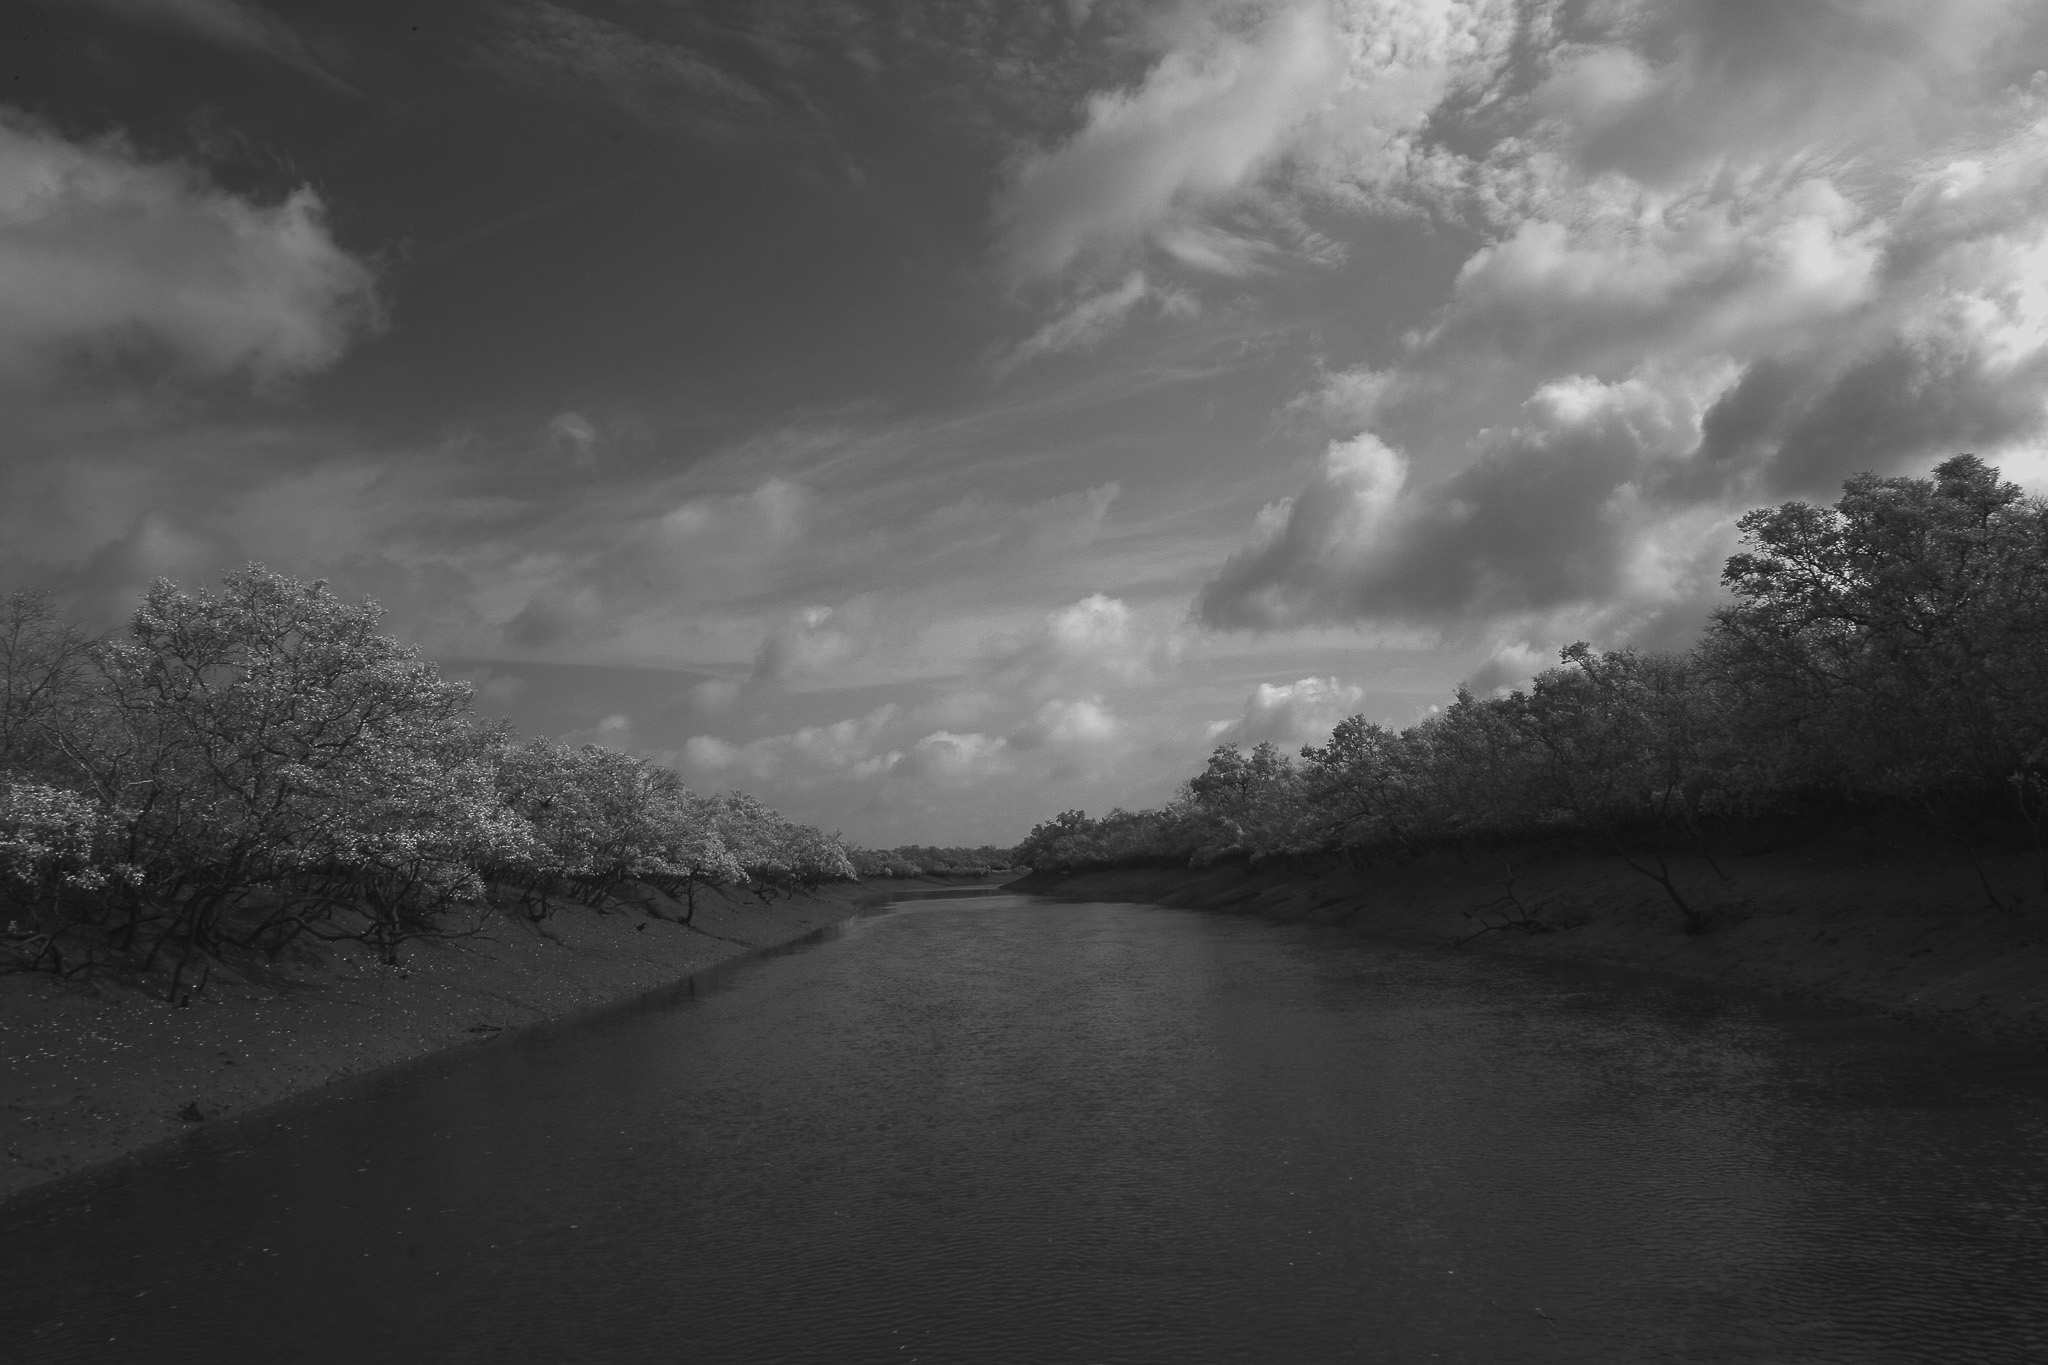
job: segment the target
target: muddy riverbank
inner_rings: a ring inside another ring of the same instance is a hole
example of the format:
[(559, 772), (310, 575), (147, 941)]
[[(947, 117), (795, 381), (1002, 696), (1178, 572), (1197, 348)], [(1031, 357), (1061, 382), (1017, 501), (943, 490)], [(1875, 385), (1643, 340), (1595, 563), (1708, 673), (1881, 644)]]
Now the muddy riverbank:
[[(1983, 875), (1966, 861), (1884, 849), (1826, 847), (1721, 859), (1718, 870), (1700, 858), (1673, 863), (1674, 881), (1694, 903), (1711, 907), (1713, 928), (1691, 935), (1664, 890), (1614, 857), (1566, 856), (1512, 861), (1442, 856), (1368, 869), (1292, 865), (1110, 868), (1063, 875), (1032, 874), (1011, 888), (1077, 900), (1116, 900), (1257, 914), (1274, 920), (1334, 923), (1398, 942), (1601, 963), (1670, 974), (1746, 991), (1810, 1000), (1981, 1036), (2048, 1046), (2048, 897), (2032, 855), (1983, 859)], [(1510, 919), (1539, 920), (1541, 929), (1517, 928)]]
[(184, 1008), (109, 982), (69, 984), (23, 975), (0, 977), (0, 1199), (82, 1168), (93, 1166), (342, 1079), (453, 1047), (476, 1046), (524, 1025), (570, 1016), (661, 987), (726, 960), (802, 937), (901, 892), (944, 887), (941, 879), (883, 880), (827, 888), (813, 897), (763, 906), (750, 896), (702, 895), (693, 928), (631, 912), (568, 908), (535, 925), (517, 917), (494, 917), (477, 937), (409, 945), (397, 970), (348, 954), (282, 969), (261, 982), (215, 973)]

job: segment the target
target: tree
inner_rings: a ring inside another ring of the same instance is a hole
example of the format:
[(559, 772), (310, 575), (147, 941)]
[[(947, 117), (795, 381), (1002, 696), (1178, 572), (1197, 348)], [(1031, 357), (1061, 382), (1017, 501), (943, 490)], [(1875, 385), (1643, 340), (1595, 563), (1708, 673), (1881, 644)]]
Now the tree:
[(1389, 843), (1409, 855), (1417, 851), (1416, 828), (1419, 814), (1413, 780), (1414, 749), (1405, 736), (1355, 715), (1337, 723), (1327, 744), (1303, 746), (1305, 796), (1322, 841), (1338, 846)]
[[(1705, 929), (1708, 917), (1677, 888), (1668, 856), (1673, 836), (1689, 838), (1706, 851), (1699, 823), (1700, 801), (1711, 780), (1701, 752), (1707, 727), (1701, 695), (1683, 658), (1621, 650), (1602, 654), (1581, 641), (1561, 650), (1563, 666), (1538, 676), (1529, 694), (1514, 693), (1510, 709), (1541, 755), (1547, 791), (1575, 823), (1600, 836), (1629, 867), (1658, 883), (1681, 913), (1689, 931)], [(1646, 862), (1631, 852), (1629, 834), (1643, 828), (1653, 836)]]
[(17, 592), (0, 599), (0, 772), (62, 780), (75, 775), (58, 738), (80, 725), (82, 709), (90, 704), (90, 639), (57, 615), (46, 592)]
[(1723, 579), (1737, 600), (1717, 613), (1707, 647), (1716, 665), (1745, 693), (1744, 725), (1797, 759), (1787, 779), (1859, 795), (1932, 795), (1993, 788), (2038, 761), (2048, 724), (2048, 505), (2023, 493), (1972, 455), (1943, 461), (1931, 479), (1852, 477), (1832, 509), (1795, 502), (1750, 513), (1739, 524), (1749, 549), (1729, 559)]
[(1205, 863), (1241, 853), (1255, 860), (1271, 854), (1295, 851), (1300, 846), (1302, 825), (1301, 780), (1289, 757), (1270, 742), (1262, 742), (1247, 755), (1231, 744), (1215, 747), (1203, 772), (1187, 782), (1186, 799), (1205, 825), (1205, 835), (1195, 853), (1196, 861)]
[[(365, 935), (389, 958), (403, 939), (433, 931), (432, 916), (464, 889), (470, 846), (494, 825), (477, 771), (461, 760), (469, 692), (377, 629), (383, 613), (374, 603), (344, 604), (318, 582), (307, 584), (254, 567), (225, 578), (221, 593), (184, 594), (166, 579), (153, 585), (132, 619), (128, 637), (94, 647), (98, 694), (91, 724), (61, 736), (88, 792), (121, 828), (119, 860), (137, 871), (119, 939), (128, 948), (145, 929), (154, 930), (144, 969), (167, 948), (177, 953), (171, 993), (194, 952), (216, 953), (224, 942), (273, 947), (316, 923), (333, 936)], [(371, 895), (369, 923), (353, 928), (336, 920), (353, 903), (341, 892), (350, 885)]]

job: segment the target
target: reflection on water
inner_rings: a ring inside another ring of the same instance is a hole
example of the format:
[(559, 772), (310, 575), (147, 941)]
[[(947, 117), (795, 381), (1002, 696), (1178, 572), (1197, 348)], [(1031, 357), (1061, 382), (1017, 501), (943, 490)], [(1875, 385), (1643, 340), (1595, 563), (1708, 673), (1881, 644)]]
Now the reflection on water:
[(177, 1153), (37, 1195), (0, 1218), (7, 1265), (0, 1334), (13, 1361), (565, 1361), (2036, 1361), (2048, 1358), (2048, 1076), (2040, 1057), (1990, 1053), (1868, 1025), (1779, 1014), (1712, 994), (1543, 964), (1388, 949), (1326, 931), (1136, 906), (1043, 903), (1013, 898), (928, 900), (819, 934), (808, 948), (726, 969), (640, 1008), (493, 1043), (203, 1137)]

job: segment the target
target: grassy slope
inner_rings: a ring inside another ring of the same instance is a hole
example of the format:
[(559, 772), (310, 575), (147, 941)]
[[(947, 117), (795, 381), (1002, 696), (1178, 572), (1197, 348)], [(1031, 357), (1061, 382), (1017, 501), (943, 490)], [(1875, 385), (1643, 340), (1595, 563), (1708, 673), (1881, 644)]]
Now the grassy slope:
[(502, 1030), (577, 1013), (654, 989), (759, 947), (785, 943), (844, 918), (893, 891), (944, 885), (936, 878), (830, 887), (814, 898), (763, 906), (748, 897), (701, 896), (695, 931), (635, 913), (567, 909), (539, 925), (499, 918), (479, 938), (409, 945), (401, 970), (387, 970), (353, 954), (283, 972), (264, 982), (230, 980), (218, 973), (186, 1009), (112, 985), (64, 986), (44, 977), (0, 976), (0, 1197), (182, 1134), (198, 1124), (178, 1115), (189, 1103), (208, 1119), (244, 1113), (339, 1079), (451, 1047), (479, 1044)]
[[(1752, 990), (1848, 1005), (1857, 1009), (2036, 1044), (2048, 1043), (2048, 898), (2032, 856), (1987, 859), (1984, 868), (2005, 909), (1995, 909), (1969, 863), (1906, 853), (1825, 848), (1721, 859), (1726, 881), (1701, 859), (1674, 863), (1681, 894), (1714, 907), (1716, 928), (1690, 936), (1661, 888), (1612, 857), (1561, 856), (1515, 864), (1520, 902), (1559, 927), (1551, 933), (1488, 932), (1464, 948), (1617, 964)], [(1110, 869), (1065, 876), (1029, 876), (1013, 888), (1067, 897), (1229, 910), (1274, 918), (1348, 924), (1365, 933), (1415, 944), (1452, 945), (1487, 922), (1477, 916), (1507, 890), (1503, 863), (1441, 856), (1402, 866), (1359, 870), (1280, 865)]]

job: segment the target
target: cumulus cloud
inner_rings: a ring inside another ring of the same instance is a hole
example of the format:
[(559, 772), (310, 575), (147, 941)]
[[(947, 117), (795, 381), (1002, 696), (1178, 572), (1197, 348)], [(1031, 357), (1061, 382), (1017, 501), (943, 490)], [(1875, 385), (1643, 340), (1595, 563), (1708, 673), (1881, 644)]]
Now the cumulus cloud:
[(631, 717), (624, 713), (612, 713), (600, 717), (593, 725), (558, 736), (560, 742), (572, 745), (595, 745), (625, 752), (633, 752), (641, 747), (640, 738)]
[[(1112, 776), (1139, 743), (1160, 740), (1158, 729), (1120, 714), (1113, 694), (1146, 684), (1161, 657), (1161, 633), (1116, 598), (1097, 593), (1046, 614), (1028, 630), (993, 640), (966, 674), (948, 679), (916, 705), (892, 704), (843, 720), (740, 741), (709, 733), (693, 737), (669, 758), (694, 782), (756, 786), (771, 794), (835, 790), (898, 809), (930, 806), (949, 791), (1010, 789), (1048, 783), (1088, 783)], [(800, 653), (830, 633), (837, 614), (819, 608), (793, 617), (769, 643), (775, 650)], [(765, 648), (756, 675), (776, 668)]]
[(901, 734), (910, 717), (892, 703), (858, 717), (736, 743), (711, 735), (694, 736), (668, 758), (686, 777), (709, 786), (762, 785), (774, 791), (805, 792), (834, 783), (873, 789), (954, 788), (974, 785), (1010, 771), (1010, 747), (1007, 739), (978, 732), (930, 731), (911, 740)]
[(1028, 722), (1010, 737), (1012, 744), (1021, 749), (1036, 749), (1047, 745), (1078, 744), (1099, 745), (1117, 738), (1123, 727), (1117, 717), (1096, 696), (1070, 699), (1051, 698), (1041, 705)]
[(839, 777), (865, 778), (885, 773), (901, 761), (901, 753), (881, 749), (880, 742), (900, 714), (900, 708), (890, 703), (862, 716), (737, 743), (710, 735), (692, 736), (673, 759), (686, 776), (723, 784), (776, 782), (803, 789)]
[(2038, 9), (1983, 0), (1816, 9), (1641, 2), (1533, 13), (1511, 67), (1489, 68), (1484, 35), (1435, 92), (1433, 122), (1406, 140), (1401, 161), (1352, 175), (1350, 199), (1336, 189), (1342, 137), (1297, 132), (1288, 164), (1332, 198), (1371, 212), (1423, 211), (1478, 235), (1433, 314), (1378, 363), (1327, 373), (1289, 409), (1301, 425), (1337, 435), (1302, 489), (1256, 516), (1248, 541), (1199, 593), (1197, 615), (1209, 626), (1275, 628), (1321, 623), (1402, 622), (1449, 632), (1507, 631), (1481, 681), (1518, 674), (1558, 630), (1650, 634), (1699, 615), (1740, 509), (1768, 497), (1825, 496), (1851, 471), (1917, 469), (1958, 450), (2031, 461), (2048, 442), (2048, 93), (2036, 76), (2048, 29)]
[(1309, 677), (1287, 684), (1258, 683), (1249, 695), (1239, 718), (1213, 728), (1215, 741), (1246, 747), (1269, 742), (1286, 749), (1325, 740), (1340, 721), (1360, 710), (1365, 694), (1361, 687), (1345, 684), (1335, 677)]
[(870, 631), (850, 620), (859, 611), (815, 605), (800, 609), (770, 632), (757, 652), (749, 687), (787, 688), (795, 684), (823, 679), (855, 658), (873, 641)]
[(1410, 364), (1439, 365), (1487, 355), (1539, 355), (1556, 367), (1598, 367), (1616, 357), (1638, 357), (1653, 348), (1663, 357), (1745, 351), (1790, 329), (1815, 326), (1870, 301), (1877, 289), (1882, 226), (1825, 180), (1812, 179), (1716, 201), (1590, 188), (1573, 224), (1540, 217), (1521, 221), (1507, 239), (1479, 249), (1463, 264), (1446, 314), (1418, 344)]
[(1122, 600), (1099, 592), (1050, 612), (1026, 631), (995, 643), (984, 664), (989, 681), (1013, 695), (1038, 699), (1058, 693), (1108, 685), (1127, 685), (1148, 679), (1181, 645), (1174, 635), (1145, 622)]
[(1499, 0), (1293, 0), (1280, 4), (1210, 6), (1169, 27), (1166, 49), (1136, 87), (1099, 93), (1088, 101), (1082, 126), (1066, 142), (1022, 160), (997, 206), (1003, 265), (1016, 280), (1054, 276), (1092, 254), (1113, 253), (1150, 238), (1197, 267), (1239, 274), (1261, 250), (1257, 242), (1231, 241), (1214, 224), (1213, 215), (1292, 182), (1354, 197), (1380, 184), (1405, 164), (1412, 141), (1439, 103), (1503, 61), (1515, 32), (1513, 7)]
[(1653, 530), (1638, 513), (1659, 463), (1682, 455), (1698, 443), (1699, 407), (1639, 379), (1608, 385), (1580, 377), (1547, 386), (1528, 402), (1521, 425), (1487, 434), (1480, 457), (1444, 480), (1411, 487), (1407, 460), (1370, 434), (1329, 447), (1315, 479), (1287, 504), (1268, 511), (1260, 541), (1231, 559), (1198, 598), (1197, 613), (1211, 625), (1268, 627), (1354, 620), (1441, 623), (1519, 615), (1579, 603), (1662, 592), (1662, 564), (1640, 538)]
[(323, 201), (308, 187), (265, 205), (219, 188), (192, 166), (146, 160), (115, 137), (79, 144), (19, 115), (0, 111), (0, 375), (30, 380), (63, 364), (142, 356), (203, 379), (242, 374), (263, 382), (326, 368), (380, 316), (370, 264), (336, 244), (326, 225)]

